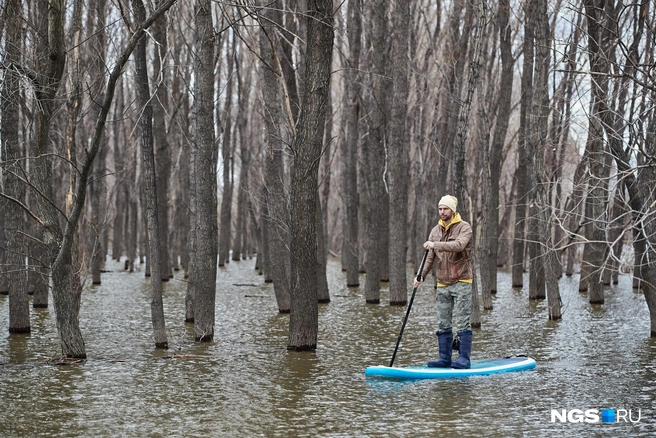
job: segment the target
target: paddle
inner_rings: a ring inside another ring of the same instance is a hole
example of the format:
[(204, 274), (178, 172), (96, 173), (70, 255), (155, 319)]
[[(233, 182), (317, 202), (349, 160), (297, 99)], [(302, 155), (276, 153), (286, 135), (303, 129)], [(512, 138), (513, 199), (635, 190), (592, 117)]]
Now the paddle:
[[(418, 286), (413, 289), (411, 297), (405, 316), (400, 333), (399, 334), (394, 352), (392, 357), (390, 363), (389, 367), (392, 367), (396, 356), (397, 352), (410, 312), (414, 299)], [(423, 257), (419, 270), (416, 277), (418, 281), (421, 281), (421, 274), (424, 268), (425, 263), (429, 250), (426, 250)]]

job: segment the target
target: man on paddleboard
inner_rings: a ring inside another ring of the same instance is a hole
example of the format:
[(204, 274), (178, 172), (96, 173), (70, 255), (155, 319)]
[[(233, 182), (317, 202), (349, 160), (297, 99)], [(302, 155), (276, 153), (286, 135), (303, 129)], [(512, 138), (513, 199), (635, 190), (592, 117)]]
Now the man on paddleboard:
[[(473, 269), (471, 264), (472, 238), (472, 229), (469, 223), (465, 222), (457, 211), (458, 200), (455, 196), (447, 195), (440, 199), (438, 208), (440, 217), (438, 225), (433, 228), (427, 241), (423, 244), (424, 249), (429, 250), (424, 269), (421, 274), (421, 281), (413, 280), (415, 288), (425, 280), (433, 265), (433, 261), (437, 258), (437, 274), (438, 284), (436, 300), (437, 304), (439, 359), (428, 361), (428, 367), (465, 369), (469, 369), (472, 340), (471, 321)], [(453, 337), (452, 320), (454, 312), (459, 341), (459, 358), (452, 362)]]

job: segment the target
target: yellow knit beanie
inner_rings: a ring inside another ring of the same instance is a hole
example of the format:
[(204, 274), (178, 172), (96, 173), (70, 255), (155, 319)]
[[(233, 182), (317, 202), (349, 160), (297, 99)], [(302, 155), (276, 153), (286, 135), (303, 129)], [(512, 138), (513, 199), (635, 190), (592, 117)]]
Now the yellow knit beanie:
[(441, 198), (438, 205), (442, 205), (446, 206), (452, 210), (454, 212), (458, 211), (457, 210), (458, 201), (456, 197), (450, 195), (446, 195)]

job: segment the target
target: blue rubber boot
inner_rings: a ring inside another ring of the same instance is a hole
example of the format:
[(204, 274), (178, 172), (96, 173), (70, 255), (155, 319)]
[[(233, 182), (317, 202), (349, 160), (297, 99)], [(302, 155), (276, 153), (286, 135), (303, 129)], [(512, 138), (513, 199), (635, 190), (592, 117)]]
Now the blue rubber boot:
[(432, 360), (428, 362), (427, 366), (437, 368), (448, 368), (452, 366), (452, 359), (451, 361), (452, 353), (453, 333), (450, 329), (449, 331), (437, 332), (439, 348), (439, 356), (440, 356), (438, 360)]
[(459, 353), (458, 359), (451, 364), (451, 367), (455, 369), (468, 369), (471, 367), (470, 363), (470, 359), (472, 343), (472, 330), (467, 330), (458, 333), (458, 337), (460, 338)]

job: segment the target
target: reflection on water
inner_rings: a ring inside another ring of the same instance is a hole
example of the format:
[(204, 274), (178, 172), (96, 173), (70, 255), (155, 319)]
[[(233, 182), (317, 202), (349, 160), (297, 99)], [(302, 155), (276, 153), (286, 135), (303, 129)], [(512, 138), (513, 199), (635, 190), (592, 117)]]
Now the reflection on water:
[[(81, 318), (89, 359), (79, 365), (59, 366), (43, 364), (59, 352), (53, 309), (32, 311), (32, 334), (8, 336), (8, 297), (0, 297), (0, 421), (0, 436), (355, 436), (539, 436), (570, 435), (647, 436), (656, 432), (655, 381), (656, 343), (649, 339), (648, 311), (642, 295), (632, 291), (628, 276), (606, 292), (606, 305), (593, 307), (577, 289), (576, 277), (560, 279), (565, 320), (556, 322), (547, 320), (546, 302), (529, 303), (526, 292), (509, 288), (509, 274), (501, 273), (493, 310), (484, 312), (482, 329), (474, 331), (473, 359), (526, 353), (538, 361), (536, 371), (448, 380), (390, 381), (363, 378), (366, 366), (389, 363), (406, 308), (364, 304), (363, 290), (344, 288), (345, 278), (337, 261), (328, 263), (332, 303), (320, 305), (319, 343), (316, 353), (286, 352), (288, 315), (278, 315), (272, 286), (258, 277), (251, 261), (233, 262), (219, 271), (215, 344), (193, 344), (193, 328), (184, 324), (185, 282), (180, 278), (165, 284), (165, 309), (170, 351), (152, 349), (148, 283), (141, 273), (126, 274), (119, 263), (107, 262), (114, 271), (103, 275), (103, 284), (85, 289)], [(423, 285), (417, 294), (395, 365), (420, 365), (437, 355), (433, 289)], [(603, 409), (641, 409), (641, 422), (636, 424), (564, 424), (551, 422), (551, 409)], [(381, 302), (387, 302), (387, 291), (383, 291)]]

